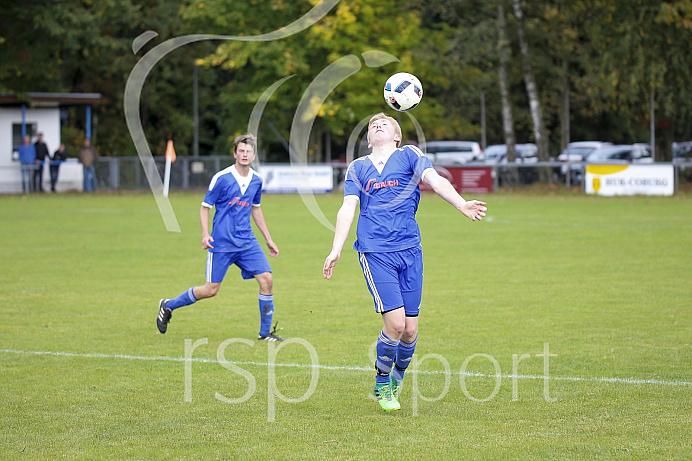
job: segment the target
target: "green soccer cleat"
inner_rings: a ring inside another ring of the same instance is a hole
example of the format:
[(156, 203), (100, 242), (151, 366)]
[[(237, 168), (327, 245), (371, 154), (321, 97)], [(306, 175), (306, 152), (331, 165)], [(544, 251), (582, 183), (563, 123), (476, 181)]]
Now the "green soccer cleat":
[(398, 380), (395, 378), (390, 374), (390, 387), (392, 395), (394, 399), (398, 400), (401, 390), (403, 380)]
[(382, 409), (386, 411), (392, 411), (400, 409), (400, 405), (398, 401), (393, 397), (389, 383), (376, 383), (373, 393), (376, 398)]

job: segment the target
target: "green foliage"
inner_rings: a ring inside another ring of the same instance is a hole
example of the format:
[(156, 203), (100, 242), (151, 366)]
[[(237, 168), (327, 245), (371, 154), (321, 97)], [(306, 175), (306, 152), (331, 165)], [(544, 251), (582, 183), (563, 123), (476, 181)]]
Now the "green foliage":
[[(176, 19), (178, 7), (165, 1), (123, 0), (89, 1), (68, 0), (57, 2), (30, 2), (8, 5), (0, 27), (5, 40), (0, 46), (0, 90), (19, 92), (93, 92), (102, 94), (102, 102), (93, 111), (97, 121), (94, 126), (94, 133), (103, 155), (134, 155), (134, 147), (128, 134), (123, 115), (123, 92), (127, 76), (138, 59), (132, 53), (131, 44), (133, 39), (146, 30), (153, 29), (162, 37), (174, 36), (182, 32)], [(157, 152), (171, 134), (181, 140), (180, 146), (185, 153), (191, 137), (191, 98), (188, 92), (181, 92), (179, 88), (190, 88), (193, 56), (191, 49), (175, 55), (160, 63), (149, 78), (143, 98), (142, 112), (151, 116), (144, 118), (147, 132), (153, 151)], [(76, 129), (85, 129), (83, 116), (72, 121)], [(189, 70), (186, 76), (179, 71), (186, 66)]]
[[(283, 84), (268, 103), (260, 129), (274, 160), (287, 160), (287, 154), (278, 140), (288, 138), (295, 110), (308, 85), (329, 65), (350, 54), (359, 59), (361, 69), (336, 87), (319, 110), (309, 146), (311, 160), (323, 159), (326, 130), (330, 131), (334, 157), (341, 156), (351, 131), (363, 117), (386, 109), (380, 88), (390, 74), (404, 70), (416, 74), (424, 84), (424, 102), (411, 113), (420, 123), (428, 139), (455, 138), (481, 140), (480, 91), (485, 92), (488, 143), (503, 143), (497, 75), (497, 2), (446, 0), (342, 0), (312, 27), (280, 40), (260, 42), (204, 41), (176, 49), (157, 64), (145, 82), (140, 109), (147, 138), (154, 153), (161, 153), (170, 137), (181, 155), (192, 153), (192, 78), (194, 64), (198, 64), (199, 86), (200, 144), (202, 153), (228, 153), (233, 136), (247, 129), (249, 114), (263, 91), (282, 77), (294, 76)], [(655, 93), (659, 151), (668, 150), (670, 141), (692, 139), (692, 61), (692, 0), (561, 0), (552, 2), (524, 2), (525, 28), (553, 154), (558, 151), (566, 91), (570, 98), (571, 140), (590, 139), (626, 142), (648, 141), (649, 95)], [(317, 0), (277, 1), (188, 0), (180, 4), (161, 0), (80, 0), (20, 2), (1, 0), (0, 31), (0, 91), (97, 92), (103, 95), (102, 104), (94, 108), (95, 134), (104, 155), (134, 155), (134, 148), (123, 118), (123, 89), (135, 63), (153, 47), (172, 38), (198, 33), (246, 36), (272, 32), (295, 21), (315, 6)], [(516, 37), (516, 19), (506, 7), (512, 58), (508, 64), (509, 84), (518, 142), (533, 142), (533, 132)], [(378, 67), (367, 67), (362, 53), (374, 50), (386, 51), (401, 61)], [(149, 29), (159, 35), (136, 54), (131, 49), (133, 39)], [(406, 138), (415, 138), (414, 127), (403, 114), (398, 114)], [(83, 114), (71, 112), (71, 127), (84, 130)]]
[[(426, 127), (443, 115), (443, 106), (427, 94), (442, 78), (427, 68), (426, 62), (416, 60), (411, 52), (424, 37), (415, 11), (400, 7), (392, 0), (383, 2), (371, 1), (341, 1), (328, 16), (307, 30), (278, 41), (266, 42), (222, 42), (211, 55), (200, 61), (204, 65), (217, 67), (229, 73), (228, 84), (220, 90), (221, 116), (227, 139), (244, 130), (250, 113), (260, 94), (269, 86), (281, 78), (294, 75), (274, 96), (265, 112), (265, 117), (279, 128), (284, 138), (288, 138), (292, 119), (301, 98), (310, 83), (328, 66), (343, 57), (353, 55), (360, 59), (361, 67), (359, 71), (338, 85), (320, 109), (316, 129), (322, 131), (329, 129), (338, 145), (345, 145), (351, 130), (363, 118), (385, 109), (382, 97), (382, 86), (388, 76), (398, 71), (407, 70), (421, 77), (425, 83), (426, 102), (414, 115)], [(194, 2), (182, 13), (185, 19), (212, 33), (232, 34), (242, 30), (245, 35), (271, 32), (287, 24), (287, 18), (298, 19), (313, 6), (307, 2), (257, 2), (236, 7), (236, 2), (219, 0), (215, 2)], [(401, 61), (378, 68), (368, 68), (361, 54), (372, 50), (385, 51)], [(430, 132), (452, 134), (457, 122), (452, 116), (450, 125), (432, 128)], [(408, 137), (415, 136), (412, 127), (405, 124)], [(316, 144), (311, 146), (311, 152), (320, 147)], [(395, 8), (399, 14), (390, 14)]]

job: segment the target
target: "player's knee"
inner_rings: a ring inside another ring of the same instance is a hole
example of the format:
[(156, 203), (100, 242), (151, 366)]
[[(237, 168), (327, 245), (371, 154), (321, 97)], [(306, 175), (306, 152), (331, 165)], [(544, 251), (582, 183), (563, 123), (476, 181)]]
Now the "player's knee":
[(202, 287), (201, 288), (201, 289), (198, 296), (197, 295), (198, 299), (210, 298), (215, 296), (218, 292), (220, 288), (220, 285), (206, 285)]
[(401, 338), (405, 330), (405, 322), (403, 321), (399, 322), (397, 321), (393, 321), (395, 322), (391, 322), (389, 326), (391, 330), (391, 332), (394, 336), (397, 339)]
[(418, 332), (417, 329), (417, 325), (413, 326), (409, 325), (406, 325), (401, 339), (406, 342), (410, 342), (414, 340), (417, 336)]
[(273, 275), (269, 272), (258, 275), (257, 279), (260, 286), (260, 290), (264, 293), (271, 293), (273, 289)]

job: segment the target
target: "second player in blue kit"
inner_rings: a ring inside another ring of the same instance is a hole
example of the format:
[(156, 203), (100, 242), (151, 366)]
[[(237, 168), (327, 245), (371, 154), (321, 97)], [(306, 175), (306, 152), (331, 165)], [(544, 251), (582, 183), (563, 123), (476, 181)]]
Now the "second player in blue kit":
[[(262, 179), (250, 166), (255, 157), (256, 140), (253, 135), (246, 134), (235, 139), (234, 144), (235, 164), (215, 174), (211, 181), (200, 210), (200, 219), (202, 231), (202, 248), (207, 250), (206, 281), (205, 285), (192, 287), (173, 299), (160, 299), (157, 321), (159, 332), (166, 333), (173, 310), (216, 295), (230, 266), (234, 264), (240, 268), (242, 279), (256, 279), (259, 284), (260, 327), (258, 339), (270, 341), (283, 341), (276, 334), (276, 325), (271, 329), (274, 311), (272, 271), (266, 256), (253, 232), (250, 220), (252, 218), (266, 241), (270, 256), (278, 257), (279, 251), (268, 230), (261, 207)], [(215, 207), (212, 232), (209, 232), (209, 213)]]

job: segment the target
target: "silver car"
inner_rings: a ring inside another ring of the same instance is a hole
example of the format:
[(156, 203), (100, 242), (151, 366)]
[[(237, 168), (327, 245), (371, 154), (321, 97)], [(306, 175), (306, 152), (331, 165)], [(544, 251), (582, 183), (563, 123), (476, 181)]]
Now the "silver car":
[(465, 164), (477, 158), (481, 153), (481, 148), (479, 143), (471, 141), (429, 141), (420, 145), (420, 149), (424, 152), (434, 165), (447, 166), (456, 166)]

